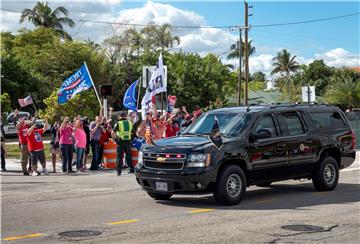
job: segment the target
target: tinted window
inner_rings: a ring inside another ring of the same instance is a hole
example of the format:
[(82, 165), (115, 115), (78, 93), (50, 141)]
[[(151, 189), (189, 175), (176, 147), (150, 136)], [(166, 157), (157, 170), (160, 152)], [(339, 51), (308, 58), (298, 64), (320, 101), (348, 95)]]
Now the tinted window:
[(297, 113), (283, 113), (284, 118), (288, 129), (289, 135), (299, 135), (304, 133), (304, 129), (302, 124), (300, 118)]
[(341, 116), (338, 112), (334, 111), (336, 112), (310, 112), (310, 116), (315, 125), (318, 129), (333, 129), (342, 128), (346, 127), (346, 126)]
[(255, 132), (257, 132), (261, 129), (269, 129), (272, 133), (272, 137), (274, 137), (278, 135), (276, 130), (274, 122), (272, 118), (273, 117), (267, 116), (260, 118), (260, 120), (255, 129)]

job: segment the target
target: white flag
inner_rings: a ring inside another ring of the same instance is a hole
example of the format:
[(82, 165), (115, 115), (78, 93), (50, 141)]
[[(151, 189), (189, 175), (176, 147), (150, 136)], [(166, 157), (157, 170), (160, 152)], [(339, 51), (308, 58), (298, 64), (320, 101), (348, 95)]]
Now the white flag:
[(145, 114), (150, 110), (150, 106), (152, 99), (152, 97), (159, 93), (164, 92), (166, 92), (166, 79), (164, 70), (163, 65), (162, 54), (160, 54), (157, 65), (153, 72), (144, 96), (141, 103), (142, 105), (142, 115), (144, 119)]

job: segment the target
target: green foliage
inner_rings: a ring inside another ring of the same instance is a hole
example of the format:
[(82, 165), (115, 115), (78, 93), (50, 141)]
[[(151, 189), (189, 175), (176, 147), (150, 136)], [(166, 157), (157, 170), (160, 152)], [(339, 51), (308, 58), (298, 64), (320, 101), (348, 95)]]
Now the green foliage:
[(11, 108), (11, 102), (10, 97), (8, 93), (4, 93), (0, 95), (1, 110), (2, 114), (4, 112), (10, 112)]
[(356, 79), (345, 73), (343, 73), (332, 77), (331, 83), (333, 84), (328, 87), (325, 97), (325, 101), (330, 103), (347, 106), (360, 107), (360, 78)]
[(251, 81), (253, 82), (249, 82), (249, 90), (256, 91), (260, 91), (265, 90), (266, 86), (265, 82), (259, 81)]
[(58, 104), (57, 91), (53, 91), (51, 95), (43, 101), (46, 105), (46, 109), (40, 111), (41, 118), (47, 119), (50, 123), (54, 123), (54, 121), (59, 121), (62, 116), (69, 116), (72, 118), (79, 114), (82, 116), (86, 116), (91, 119), (98, 115), (100, 110), (100, 106), (95, 94), (92, 89), (76, 95), (70, 100), (66, 103), (62, 105)]
[(323, 60), (315, 60), (307, 66), (304, 67), (303, 71), (303, 75), (302, 77), (304, 86), (305, 85), (311, 85), (315, 86), (315, 90), (317, 95), (323, 96), (325, 92), (325, 90), (328, 85), (330, 81), (330, 77), (334, 74), (335, 70), (335, 68), (327, 66), (324, 62)]
[[(48, 2), (44, 3), (45, 2), (37, 2), (35, 6), (31, 9), (24, 9), (19, 20), (19, 23), (23, 23), (26, 19), (27, 21), (32, 23), (37, 27), (52, 28), (64, 38), (71, 40), (71, 36), (65, 31), (63, 25), (66, 25), (70, 27), (74, 27), (75, 25), (74, 21), (68, 17), (68, 11), (65, 7), (60, 6), (53, 10), (48, 6)], [(62, 15), (64, 17), (59, 17)]]
[(278, 88), (281, 94), (280, 100), (290, 102), (292, 103), (297, 102), (301, 102), (301, 85), (297, 84), (294, 80), (294, 77), (288, 77), (290, 78), (284, 77), (278, 77), (276, 80), (276, 85)]
[(38, 28), (32, 31), (22, 30), (19, 35), (13, 37), (6, 33), (2, 33), (1, 45), (7, 48), (2, 49), (1, 57), (3, 81), (2, 86), (3, 91), (11, 94), (12, 107), (17, 107), (17, 99), (22, 96), (27, 95), (30, 91), (38, 107), (44, 108), (42, 100), (48, 97), (53, 91), (58, 89), (63, 81), (67, 78), (82, 65), (85, 60), (97, 87), (101, 84), (106, 83), (108, 79), (107, 74), (107, 61), (103, 53), (94, 49), (90, 44), (77, 41), (73, 41), (61, 40), (60, 36), (55, 30), (47, 28)]
[(291, 72), (296, 72), (300, 67), (295, 59), (296, 57), (296, 55), (291, 57), (291, 54), (285, 49), (281, 50), (283, 51), (277, 53), (277, 55), (274, 59), (274, 63), (273, 64), (274, 68), (271, 73), (271, 74), (284, 73), (287, 75), (285, 76), (289, 76)]
[(267, 82), (266, 81), (266, 76), (263, 72), (259, 71), (257, 72), (256, 72), (250, 75), (250, 82), (253, 81)]

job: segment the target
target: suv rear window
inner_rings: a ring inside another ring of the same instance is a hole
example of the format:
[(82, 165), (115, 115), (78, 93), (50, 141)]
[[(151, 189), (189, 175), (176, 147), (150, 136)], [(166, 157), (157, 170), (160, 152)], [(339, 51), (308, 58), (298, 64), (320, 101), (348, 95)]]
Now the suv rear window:
[(310, 117), (318, 129), (335, 129), (347, 127), (341, 116), (338, 112), (334, 111), (330, 111), (332, 112), (310, 112)]

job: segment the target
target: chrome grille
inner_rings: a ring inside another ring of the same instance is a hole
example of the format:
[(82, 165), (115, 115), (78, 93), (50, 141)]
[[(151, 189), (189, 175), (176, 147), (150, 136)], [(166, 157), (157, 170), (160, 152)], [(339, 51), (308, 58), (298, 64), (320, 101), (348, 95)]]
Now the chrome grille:
[(144, 153), (143, 159), (145, 168), (151, 169), (164, 170), (181, 170), (183, 169), (185, 164), (186, 156), (185, 154), (163, 153)]

